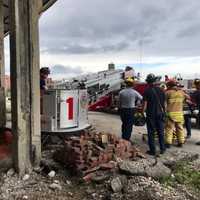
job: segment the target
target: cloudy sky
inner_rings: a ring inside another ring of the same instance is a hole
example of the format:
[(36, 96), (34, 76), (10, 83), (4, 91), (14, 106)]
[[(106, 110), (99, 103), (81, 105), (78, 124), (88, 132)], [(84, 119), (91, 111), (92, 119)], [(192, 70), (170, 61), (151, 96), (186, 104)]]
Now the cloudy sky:
[(46, 13), (41, 16), (40, 21), (41, 66), (52, 66), (54, 74), (61, 74), (65, 77), (68, 72), (71, 75), (97, 71), (106, 69), (109, 62), (114, 62), (117, 67), (123, 67), (127, 65), (133, 66), (145, 76), (148, 72), (153, 72), (160, 75), (167, 73), (171, 75), (179, 73), (186, 77), (197, 76), (200, 72), (200, 0), (115, 0), (58, 0)]

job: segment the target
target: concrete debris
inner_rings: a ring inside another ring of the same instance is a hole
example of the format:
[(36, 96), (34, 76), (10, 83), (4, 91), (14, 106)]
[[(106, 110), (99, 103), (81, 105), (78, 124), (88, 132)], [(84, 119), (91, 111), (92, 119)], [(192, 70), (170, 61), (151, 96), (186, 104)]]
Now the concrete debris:
[(128, 180), (126, 192), (122, 193), (114, 193), (112, 194), (110, 199), (112, 200), (119, 199), (125, 199), (144, 200), (184, 200), (188, 199), (185, 195), (181, 193), (181, 194), (176, 191), (175, 189), (166, 187), (161, 185), (160, 183), (150, 178), (143, 177), (141, 176), (137, 176), (139, 177), (135, 177)]
[(111, 162), (101, 164), (100, 167), (100, 169), (105, 170), (110, 170), (117, 167), (117, 163), (113, 161), (109, 161)]
[(159, 160), (155, 165), (155, 161), (152, 159), (142, 159), (138, 161), (123, 161), (120, 163), (119, 164), (119, 168), (123, 173), (136, 176), (142, 176), (151, 177), (155, 179), (159, 179), (161, 177), (166, 176), (170, 176), (171, 172), (172, 171), (161, 162)]
[[(48, 173), (37, 173), (33, 171), (29, 176), (31, 177), (27, 181), (23, 181), (16, 173), (11, 176), (7, 176), (8, 171), (5, 173), (0, 175), (0, 199), (10, 200), (19, 199), (40, 199), (58, 199), (89, 200), (93, 199), (98, 200), (123, 200), (127, 199), (142, 200), (198, 200), (199, 196), (187, 188), (179, 188), (177, 185), (173, 188), (163, 185), (153, 178), (152, 178), (147, 174), (144, 176), (134, 176), (129, 174), (128, 176), (122, 174), (127, 173), (118, 169), (118, 167), (110, 170), (104, 170), (100, 169), (92, 172), (93, 173), (87, 175), (92, 183), (84, 183), (80, 184), (80, 177), (70, 175), (68, 169), (64, 166), (60, 165), (56, 172), (56, 180), (49, 179)], [(136, 161), (131, 161), (125, 166), (132, 166), (130, 168), (140, 162), (139, 166), (145, 166), (145, 162), (150, 166), (145, 168), (153, 173), (154, 173), (151, 167), (155, 167), (164, 168), (160, 163), (160, 158), (155, 166), (155, 159), (147, 159), (140, 159)], [(124, 163), (129, 161), (120, 161)], [(156, 172), (158, 169), (153, 168)], [(118, 163), (118, 166), (122, 163)]]
[(111, 164), (107, 165), (101, 165), (107, 163), (112, 160), (116, 157), (123, 159), (122, 160), (135, 158), (137, 155), (141, 156), (139, 150), (132, 146), (130, 142), (119, 138), (114, 135), (110, 134), (97, 133), (95, 134), (85, 133), (78, 137), (70, 137), (65, 140), (65, 146), (61, 151), (57, 151), (55, 155), (55, 159), (61, 162), (73, 170), (81, 174), (85, 174), (92, 169), (99, 166), (103, 168), (111, 168), (115, 166)]
[(72, 192), (68, 192), (68, 195), (71, 197), (73, 197), (73, 193)]
[(114, 193), (115, 192), (116, 193), (122, 191), (122, 189), (126, 186), (127, 182), (127, 178), (122, 176), (121, 177), (119, 176), (117, 177), (112, 179), (111, 182), (111, 187)]
[(49, 185), (49, 188), (55, 190), (62, 190), (62, 186), (61, 185), (56, 183), (51, 183), (53, 184)]
[(54, 178), (56, 174), (56, 172), (52, 170), (52, 171), (49, 172), (48, 175), (50, 178)]
[(54, 180), (53, 183), (60, 184), (60, 181), (58, 180)]
[(193, 163), (192, 161), (191, 167), (193, 170), (200, 171), (200, 159), (195, 160)]
[(24, 200), (27, 200), (28, 198), (29, 197), (25, 195), (21, 198)]
[(91, 196), (94, 198), (92, 199), (96, 199), (97, 198), (97, 194), (95, 193), (94, 192)]
[(23, 181), (27, 181), (30, 177), (30, 175), (29, 174), (25, 174), (23, 178), (22, 179)]
[(87, 174), (87, 175), (83, 177), (83, 180), (86, 182), (90, 182), (95, 175), (95, 173), (91, 173)]
[(33, 168), (33, 171), (37, 173), (41, 173), (42, 172), (42, 168), (38, 167), (34, 167), (36, 168)]
[(71, 185), (73, 183), (71, 181), (67, 180), (66, 179), (66, 183), (67, 185)]
[(12, 159), (9, 155), (8, 157), (1, 159), (0, 160), (0, 172), (5, 172), (9, 170), (11, 167), (12, 169), (13, 161)]
[[(57, 153), (55, 154), (59, 161), (63, 161), (61, 165), (53, 160), (52, 156), (55, 151), (55, 147), (48, 146), (48, 151), (43, 151), (41, 166), (33, 170), (31, 174), (27, 174), (21, 179), (10, 166), (3, 174), (0, 174), (0, 199), (10, 200), (19, 199), (58, 199), (89, 200), (93, 199), (98, 200), (124, 200), (128, 199), (141, 200), (199, 200), (198, 193), (194, 193), (188, 187), (180, 189), (177, 185), (172, 188), (158, 182), (159, 178), (163, 176), (173, 176), (171, 169), (167, 167), (172, 165), (178, 161), (193, 161), (191, 167), (198, 171), (200, 160), (196, 160), (198, 156), (194, 154), (182, 152), (171, 153), (170, 151), (158, 159), (156, 163), (154, 158), (144, 158), (140, 155), (140, 151), (133, 146), (128, 142), (120, 139), (110, 134), (93, 134), (87, 133), (78, 137), (70, 137), (65, 140), (65, 145), (60, 145), (60, 151), (56, 148)], [(76, 167), (75, 170), (85, 177), (80, 180), (80, 176), (71, 176), (72, 168), (78, 166), (82, 166), (84, 164), (85, 169)], [(84, 178), (85, 182), (80, 184)]]
[(119, 163), (119, 168), (121, 171), (122, 172), (128, 175), (132, 175), (143, 176), (146, 174), (145, 169), (142, 163), (140, 163), (132, 161), (123, 161)]
[(152, 167), (152, 166), (147, 167), (146, 170), (147, 177), (151, 177), (157, 180), (157, 179), (161, 179), (159, 178), (170, 176), (172, 171), (161, 162), (159, 160), (156, 165)]
[(40, 165), (42, 169), (42, 171), (46, 173), (47, 174), (51, 171), (56, 171), (60, 168), (59, 164), (54, 161), (54, 159), (50, 158), (48, 159), (42, 159), (40, 163)]
[(165, 156), (162, 158), (161, 159), (161, 160), (164, 164), (165, 165), (170, 168), (173, 168), (174, 167), (176, 163), (181, 162), (185, 162), (183, 161), (190, 162), (197, 160), (199, 158), (199, 154), (195, 153), (187, 152), (180, 150), (181, 151), (170, 152)]
[(12, 177), (15, 173), (15, 170), (12, 168), (7, 171), (7, 175), (8, 177)]
[(100, 183), (99, 184), (104, 182), (104, 181), (109, 179), (110, 178), (110, 174), (108, 173), (103, 173), (99, 171), (100, 172), (96, 172), (91, 178), (91, 182), (92, 181), (96, 183)]

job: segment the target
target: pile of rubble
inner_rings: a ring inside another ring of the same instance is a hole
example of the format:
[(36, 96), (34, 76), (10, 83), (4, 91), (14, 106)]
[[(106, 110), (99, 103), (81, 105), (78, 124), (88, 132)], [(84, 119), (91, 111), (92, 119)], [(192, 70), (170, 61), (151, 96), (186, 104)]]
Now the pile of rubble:
[[(136, 158), (129, 160), (115, 159), (105, 164), (100, 164), (100, 166), (108, 166), (112, 164), (116, 166), (114, 168), (106, 170), (101, 168), (86, 175), (83, 178), (78, 176), (71, 176), (71, 170), (66, 167), (54, 161), (52, 155), (55, 151), (59, 151), (57, 146), (53, 145), (43, 151), (41, 166), (33, 169), (33, 171), (22, 177), (18, 176), (13, 169), (8, 170), (7, 173), (0, 174), (0, 199), (10, 200), (19, 199), (52, 199), (57, 200), (61, 199), (74, 200), (90, 200), (94, 199), (103, 200), (109, 199), (110, 200), (120, 199), (149, 200), (199, 200), (199, 193), (183, 185), (178, 184), (172, 187), (166, 185), (159, 181), (161, 177), (174, 177), (173, 170), (173, 166), (174, 161), (178, 162), (186, 160), (191, 161), (191, 165), (197, 167), (199, 166), (199, 158), (197, 153), (187, 153), (182, 151), (172, 152), (168, 152), (163, 156), (158, 159), (156, 163), (154, 158), (148, 156), (146, 159)], [(90, 137), (89, 141), (106, 151), (107, 146), (111, 143), (105, 144), (105, 138), (104, 134), (94, 134)], [(76, 146), (77, 144), (77, 137), (73, 137), (66, 140), (66, 142), (74, 139)], [(79, 140), (84, 141), (83, 136), (79, 137)], [(94, 143), (94, 138), (99, 141), (99, 143)], [(59, 154), (61, 159), (61, 154), (67, 145)], [(115, 157), (114, 148), (113, 150), (113, 157)], [(65, 154), (63, 158), (67, 159)], [(121, 140), (116, 137), (117, 141)], [(137, 155), (140, 155), (139, 150)], [(89, 137), (86, 133), (86, 136)]]
[(74, 171), (82, 174), (86, 174), (92, 170), (93, 168), (100, 167), (104, 164), (114, 159), (119, 158), (123, 160), (128, 159), (132, 159), (137, 157), (141, 157), (143, 156), (138, 149), (132, 146), (130, 142), (119, 138), (114, 135), (110, 134), (100, 133), (93, 133), (87, 132), (78, 136), (69, 137), (65, 141), (63, 149), (56, 152), (55, 158)]
[(192, 200), (196, 200), (199, 199), (195, 196), (189, 194), (189, 192), (187, 193), (179, 191), (178, 190), (171, 187), (168, 187), (161, 184), (150, 177), (145, 177), (141, 176), (135, 177), (130, 177), (132, 178), (126, 180), (126, 184), (122, 183), (124, 182), (124, 177), (120, 176), (113, 178), (111, 182), (111, 187), (114, 192), (110, 195), (110, 199), (112, 200), (119, 199), (125, 199), (146, 200), (188, 200), (188, 199)]

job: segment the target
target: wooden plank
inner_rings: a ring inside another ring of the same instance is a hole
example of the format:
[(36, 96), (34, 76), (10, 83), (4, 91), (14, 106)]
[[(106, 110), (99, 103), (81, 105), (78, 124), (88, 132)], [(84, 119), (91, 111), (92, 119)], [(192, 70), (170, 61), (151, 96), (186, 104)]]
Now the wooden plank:
[(6, 106), (5, 89), (5, 74), (4, 57), (4, 30), (3, 7), (3, 0), (0, 0), (0, 106), (0, 127), (1, 127), (5, 126), (6, 122)]
[(11, 9), (10, 10), (11, 21), (10, 32), (10, 45), (11, 67), (11, 78), (12, 118), (12, 126), (14, 134), (14, 149), (15, 153), (14, 160), (15, 167), (21, 175), (23, 174), (31, 169), (34, 157), (32, 153), (33, 149), (34, 149), (32, 144), (36, 145), (35, 148), (37, 149), (36, 158), (37, 162), (39, 162), (40, 156), (40, 108), (39, 81), (39, 54), (38, 21), (38, 7), (37, 0), (10, 0)]

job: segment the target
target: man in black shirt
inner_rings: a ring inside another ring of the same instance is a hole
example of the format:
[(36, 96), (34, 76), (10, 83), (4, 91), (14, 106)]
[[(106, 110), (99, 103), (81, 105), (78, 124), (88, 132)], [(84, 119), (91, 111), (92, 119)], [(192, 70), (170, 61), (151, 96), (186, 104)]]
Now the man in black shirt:
[(155, 155), (156, 154), (155, 141), (155, 133), (159, 134), (158, 135), (160, 147), (160, 152), (162, 155), (165, 151), (164, 136), (164, 128), (165, 108), (165, 93), (159, 87), (155, 86), (155, 82), (157, 81), (157, 77), (153, 74), (149, 74), (146, 79), (146, 81), (149, 85), (149, 88), (145, 90), (143, 99), (144, 97), (143, 112), (147, 111), (146, 112), (147, 127), (148, 137), (149, 151), (146, 152), (151, 155)]

